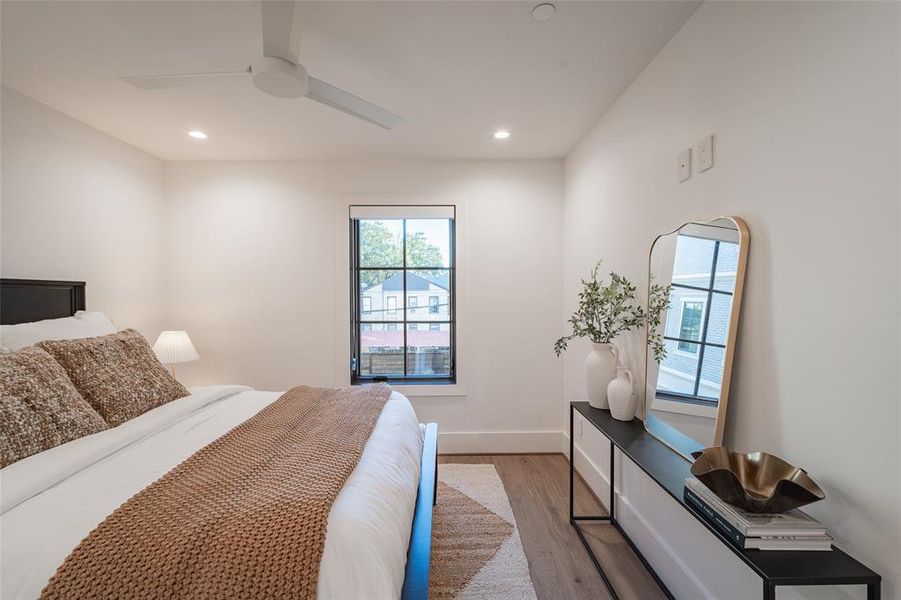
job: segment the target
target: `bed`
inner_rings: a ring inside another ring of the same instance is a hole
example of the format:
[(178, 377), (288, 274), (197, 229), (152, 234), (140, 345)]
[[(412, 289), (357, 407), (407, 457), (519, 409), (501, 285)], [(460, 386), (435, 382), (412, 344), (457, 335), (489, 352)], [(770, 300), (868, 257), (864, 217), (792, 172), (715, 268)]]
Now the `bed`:
[[(158, 407), (116, 426), (25, 458), (1, 470), (2, 594), (3, 598), (36, 598), (56, 570), (84, 537), (118, 507), (210, 443), (274, 403), (282, 393), (257, 391), (244, 386), (191, 387), (189, 395)], [(392, 390), (356, 465), (329, 509), (325, 547), (319, 567), (318, 596), (325, 598), (382, 598), (427, 599), (428, 592), (431, 516), (436, 490), (437, 425), (420, 425), (407, 398)], [(17, 280), (3, 279), (0, 283), (0, 321), (10, 324), (70, 316), (86, 307), (84, 282)]]

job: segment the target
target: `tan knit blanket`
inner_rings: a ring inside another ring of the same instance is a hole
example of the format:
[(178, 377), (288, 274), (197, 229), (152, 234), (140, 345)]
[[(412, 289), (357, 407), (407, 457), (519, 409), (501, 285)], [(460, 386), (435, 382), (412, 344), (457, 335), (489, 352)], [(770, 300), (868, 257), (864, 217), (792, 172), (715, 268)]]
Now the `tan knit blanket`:
[(385, 384), (347, 389), (294, 387), (267, 408), (197, 452), (114, 511), (73, 550), (42, 592), (42, 598), (127, 598), (131, 600), (155, 598), (315, 598), (328, 516), (333, 502), (354, 469), (391, 391)]

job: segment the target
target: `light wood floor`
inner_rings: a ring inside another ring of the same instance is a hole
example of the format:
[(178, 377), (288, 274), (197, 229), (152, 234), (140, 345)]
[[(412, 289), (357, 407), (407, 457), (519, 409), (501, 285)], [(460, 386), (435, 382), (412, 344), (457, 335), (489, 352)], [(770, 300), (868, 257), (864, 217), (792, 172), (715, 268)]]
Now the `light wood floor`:
[[(517, 521), (535, 589), (539, 600), (609, 599), (610, 595), (570, 523), (568, 509), (568, 463), (563, 455), (537, 455), (448, 455), (439, 457), (439, 463), (481, 463), (494, 464), (504, 484)], [(599, 560), (622, 600), (647, 600), (666, 599), (665, 595), (620, 534), (610, 525), (583, 525), (583, 529)], [(575, 504), (577, 514), (605, 514), (604, 510), (578, 476), (576, 482)]]

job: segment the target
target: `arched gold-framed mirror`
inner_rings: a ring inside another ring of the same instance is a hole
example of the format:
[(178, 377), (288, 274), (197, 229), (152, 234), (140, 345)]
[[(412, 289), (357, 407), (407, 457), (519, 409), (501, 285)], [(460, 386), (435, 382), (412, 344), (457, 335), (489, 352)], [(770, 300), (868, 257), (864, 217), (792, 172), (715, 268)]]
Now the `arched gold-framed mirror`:
[[(646, 341), (644, 405), (646, 430), (688, 460), (692, 451), (722, 444), (750, 239), (747, 224), (739, 217), (727, 216), (707, 221), (692, 221), (656, 238), (649, 253), (649, 291), (657, 289), (656, 298), (668, 298), (668, 303), (648, 325)], [(652, 314), (655, 294), (649, 293), (648, 314)]]

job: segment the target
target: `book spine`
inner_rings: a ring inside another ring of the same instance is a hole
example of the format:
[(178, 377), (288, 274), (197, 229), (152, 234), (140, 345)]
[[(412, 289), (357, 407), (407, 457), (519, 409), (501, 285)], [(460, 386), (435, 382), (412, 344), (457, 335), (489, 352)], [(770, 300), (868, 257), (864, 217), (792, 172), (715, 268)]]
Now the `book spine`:
[(694, 485), (689, 485), (690, 489), (703, 501), (723, 518), (726, 520), (745, 537), (751, 537), (747, 524), (743, 522), (742, 518), (726, 503), (721, 500), (699, 481), (694, 480), (698, 482)]
[(745, 536), (729, 522), (722, 517), (692, 490), (685, 488), (684, 493), (685, 500), (703, 515), (707, 521), (714, 525), (728, 540), (739, 548), (745, 549)]

